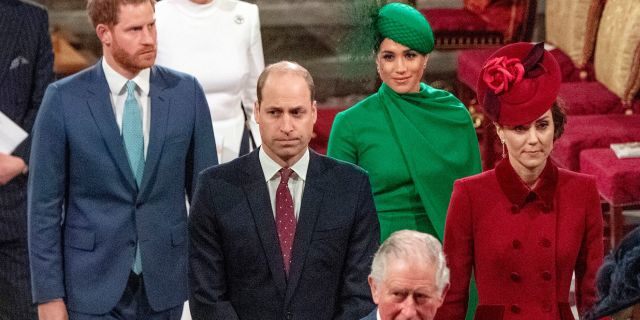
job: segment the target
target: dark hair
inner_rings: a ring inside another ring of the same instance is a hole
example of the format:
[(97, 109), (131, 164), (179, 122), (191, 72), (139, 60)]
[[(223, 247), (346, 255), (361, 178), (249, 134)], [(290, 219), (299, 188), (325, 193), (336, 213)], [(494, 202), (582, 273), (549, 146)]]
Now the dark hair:
[(116, 25), (119, 21), (119, 10), (122, 5), (135, 4), (142, 4), (148, 2), (155, 7), (156, 0), (87, 0), (87, 12), (90, 20), (94, 27), (100, 24), (104, 24), (110, 26)]
[(292, 73), (300, 76), (304, 79), (307, 84), (310, 94), (311, 101), (315, 101), (315, 87), (314, 82), (308, 70), (295, 62), (285, 61), (281, 61), (276, 63), (268, 65), (263, 71), (260, 75), (257, 82), (257, 100), (259, 104), (262, 100), (262, 91), (265, 84), (269, 76), (272, 72), (283, 73)]
[(553, 123), (554, 123), (554, 141), (561, 137), (564, 131), (564, 128), (567, 121), (567, 117), (563, 102), (556, 100), (551, 107)]

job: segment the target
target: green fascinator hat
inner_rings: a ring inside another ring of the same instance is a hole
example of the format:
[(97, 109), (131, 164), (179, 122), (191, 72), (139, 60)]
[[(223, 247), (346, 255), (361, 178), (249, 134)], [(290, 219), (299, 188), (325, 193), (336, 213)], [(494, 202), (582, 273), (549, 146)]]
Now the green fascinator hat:
[(405, 4), (396, 2), (387, 4), (380, 8), (376, 22), (376, 28), (382, 38), (388, 38), (409, 48), (424, 54), (430, 53), (434, 48), (434, 36), (431, 27), (425, 17), (417, 9)]

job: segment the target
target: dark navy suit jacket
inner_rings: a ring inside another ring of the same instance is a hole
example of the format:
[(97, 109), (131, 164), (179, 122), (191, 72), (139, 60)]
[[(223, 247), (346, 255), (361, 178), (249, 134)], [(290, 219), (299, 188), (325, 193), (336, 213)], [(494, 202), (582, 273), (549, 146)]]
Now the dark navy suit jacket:
[(100, 61), (94, 66), (50, 85), (46, 92), (34, 128), (29, 186), (29, 240), (34, 301), (40, 302), (64, 296), (69, 310), (89, 314), (101, 314), (111, 310), (122, 296), (133, 262), (137, 241), (140, 246), (145, 287), (151, 308), (158, 311), (182, 304), (187, 298), (187, 218), (185, 192), (191, 195), (198, 172), (217, 163), (215, 144), (208, 107), (200, 85), (193, 77), (158, 66), (151, 67), (150, 84), (150, 134), (143, 177), (139, 190), (131, 170), (110, 99), (109, 89)]
[(310, 152), (310, 158), (292, 252), (292, 261), (288, 278), (285, 274), (269, 193), (258, 155), (259, 149), (247, 155), (203, 172), (200, 176), (189, 220), (190, 244), (190, 309), (194, 320), (232, 319), (256, 319), (267, 320), (300, 319), (328, 320), (333, 319), (358, 320), (374, 308), (367, 281), (373, 255), (379, 243), (379, 227), (368, 176), (363, 170), (352, 165)]
[[(0, 111), (27, 132), (31, 133), (32, 127), (46, 87), (53, 79), (53, 54), (48, 29), (48, 18), (47, 13), (43, 8), (27, 4), (17, 0), (5, 0), (0, 2)], [(0, 187), (0, 240), (25, 239), (27, 232), (26, 206), (27, 186), (27, 178), (21, 175), (16, 177), (7, 184)], [(31, 143), (30, 136), (11, 154), (23, 159), (28, 165)]]
[(377, 308), (375, 308), (372, 312), (365, 317), (359, 320), (377, 320)]

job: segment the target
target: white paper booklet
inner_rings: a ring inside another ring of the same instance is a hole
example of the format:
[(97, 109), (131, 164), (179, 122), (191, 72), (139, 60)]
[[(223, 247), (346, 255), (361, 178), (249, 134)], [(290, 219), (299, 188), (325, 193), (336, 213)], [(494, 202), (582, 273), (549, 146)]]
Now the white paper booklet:
[(0, 153), (11, 154), (20, 143), (25, 140), (28, 136), (27, 132), (26, 132), (3, 113), (0, 111)]
[(640, 142), (629, 142), (627, 143), (610, 144), (610, 147), (614, 152), (618, 158), (640, 158)]

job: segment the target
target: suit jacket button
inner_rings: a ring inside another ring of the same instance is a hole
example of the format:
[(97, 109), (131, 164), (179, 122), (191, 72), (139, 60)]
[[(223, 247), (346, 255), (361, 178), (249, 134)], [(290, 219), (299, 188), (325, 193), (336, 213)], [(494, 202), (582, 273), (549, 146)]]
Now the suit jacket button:
[(512, 272), (510, 275), (510, 279), (514, 282), (520, 282), (521, 280), (521, 276), (516, 272)]
[(551, 246), (551, 241), (549, 239), (545, 238), (541, 239), (539, 243), (542, 247), (546, 248), (550, 248)]
[(519, 314), (521, 312), (521, 308), (517, 305), (512, 305), (510, 309), (511, 309), (511, 312), (515, 314)]
[(129, 242), (128, 240), (128, 244), (130, 247), (134, 247), (136, 244), (137, 243), (133, 240), (130, 240)]
[(542, 276), (543, 280), (547, 281), (551, 281), (552, 277), (552, 274), (548, 271), (544, 271), (542, 274)]
[(512, 213), (515, 214), (519, 213), (520, 209), (517, 205), (512, 205), (511, 210)]
[(516, 239), (517, 240), (513, 240), (512, 245), (514, 249), (519, 249), (523, 246), (522, 245), (521, 241), (520, 241)]
[(293, 314), (291, 312), (287, 312), (286, 317), (287, 320), (289, 320), (293, 319)]

